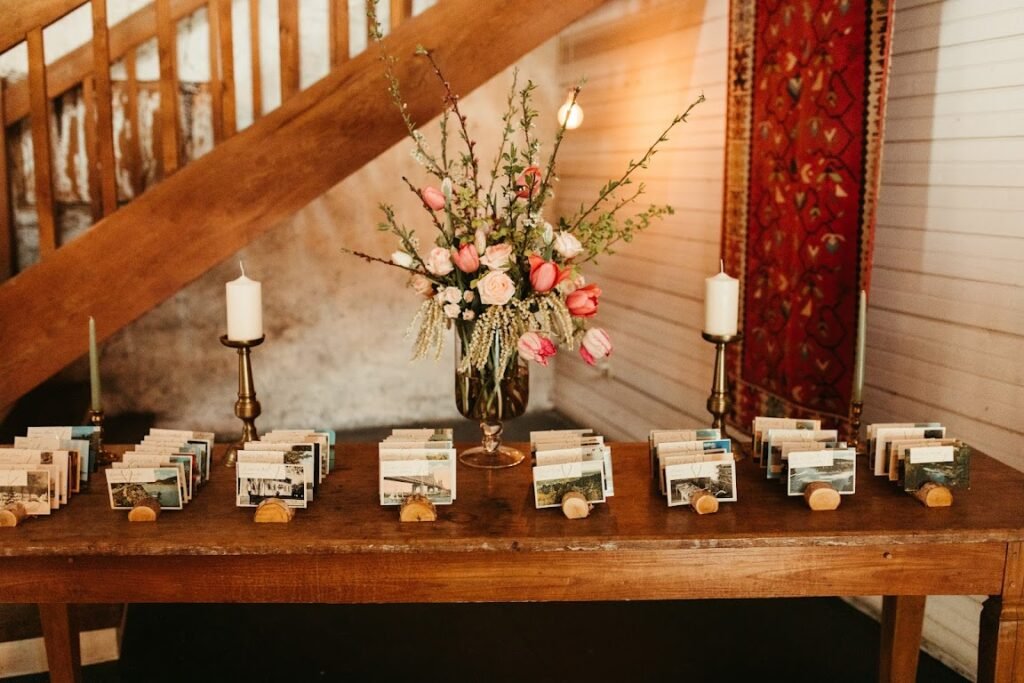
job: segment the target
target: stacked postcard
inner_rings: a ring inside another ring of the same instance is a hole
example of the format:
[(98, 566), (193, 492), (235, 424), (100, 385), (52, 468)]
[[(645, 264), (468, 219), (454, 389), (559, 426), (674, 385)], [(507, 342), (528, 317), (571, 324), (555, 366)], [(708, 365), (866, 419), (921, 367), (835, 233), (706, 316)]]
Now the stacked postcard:
[(867, 450), (869, 457), (869, 465), (876, 476), (884, 476), (908, 492), (913, 493), (926, 483), (931, 482), (951, 488), (969, 488), (970, 478), (970, 459), (971, 449), (960, 440), (946, 437), (946, 428), (939, 423), (881, 423), (867, 426)]
[(29, 515), (47, 515), (69, 501), (72, 495), (81, 491), (87, 486), (98, 457), (99, 441), (98, 428), (93, 426), (61, 426), (57, 427), (30, 427), (26, 436), (16, 437), (13, 447), (0, 449), (0, 508), (20, 502)]
[(334, 460), (332, 445), (334, 441), (334, 434), (326, 430), (304, 429), (272, 430), (255, 441), (246, 442), (237, 452), (236, 468), (236, 505), (240, 507), (256, 507), (265, 499), (279, 499), (291, 508), (307, 508), (333, 466)]
[(212, 457), (215, 435), (211, 432), (153, 428), (139, 444), (124, 452), (119, 462), (112, 463), (106, 474), (111, 507), (116, 510), (130, 510), (147, 498), (155, 499), (163, 510), (181, 510), (210, 478)]
[(583, 494), (589, 503), (602, 503), (614, 494), (614, 484), (611, 447), (604, 443), (604, 437), (593, 433), (591, 429), (555, 430), (530, 432), (530, 438), (534, 464), (533, 479), (536, 509), (561, 507), (563, 496), (573, 491)]
[(731, 439), (722, 437), (719, 428), (693, 429), (651, 430), (649, 437), (649, 446), (652, 476), (656, 481), (659, 493), (666, 497), (668, 506), (688, 505), (694, 492), (705, 490), (721, 502), (736, 502), (737, 496), (735, 462)]
[(841, 495), (855, 494), (856, 476), (856, 450), (845, 442), (838, 440), (838, 431), (833, 429), (821, 429), (821, 420), (771, 417), (756, 417), (752, 427), (752, 456), (759, 463), (767, 478), (786, 482), (788, 496), (801, 496), (811, 482), (824, 482), (829, 484)]
[(435, 505), (450, 505), (456, 498), (456, 451), (453, 444), (453, 430), (449, 428), (393, 429), (390, 435), (379, 444), (379, 486), (380, 504), (386, 506), (402, 505), (408, 497), (416, 494), (423, 495)]

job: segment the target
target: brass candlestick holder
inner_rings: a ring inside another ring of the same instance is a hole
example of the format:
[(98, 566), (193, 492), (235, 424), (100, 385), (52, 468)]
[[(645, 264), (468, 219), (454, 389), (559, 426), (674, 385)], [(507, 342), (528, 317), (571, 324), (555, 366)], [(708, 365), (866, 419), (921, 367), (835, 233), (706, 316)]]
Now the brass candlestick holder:
[(861, 420), (863, 405), (863, 401), (852, 401), (850, 412), (850, 445), (854, 448), (855, 452), (859, 453)]
[(234, 413), (243, 423), (241, 438), (229, 448), (225, 460), (225, 466), (234, 467), (237, 457), (237, 452), (245, 442), (256, 440), (258, 436), (255, 420), (261, 413), (261, 405), (256, 398), (250, 354), (250, 349), (263, 343), (266, 337), (262, 335), (259, 339), (242, 341), (228, 339), (227, 335), (221, 335), (220, 342), (225, 346), (236, 349), (238, 353), (238, 371), (239, 375), (238, 396), (234, 408)]
[[(743, 336), (740, 332), (730, 335), (718, 335), (702, 332), (703, 339), (714, 344), (716, 351), (711, 392), (707, 402), (707, 410), (713, 417), (712, 427), (721, 429), (722, 438), (727, 438), (725, 418), (732, 408), (732, 400), (728, 390), (725, 365), (725, 350), (727, 344), (740, 340)], [(737, 449), (736, 458), (741, 454)]]
[(93, 464), (94, 468), (99, 465), (107, 466), (118, 459), (113, 452), (109, 451), (104, 448), (105, 437), (104, 426), (104, 411), (89, 409), (88, 414), (89, 423), (98, 428), (96, 433), (97, 445), (97, 462)]

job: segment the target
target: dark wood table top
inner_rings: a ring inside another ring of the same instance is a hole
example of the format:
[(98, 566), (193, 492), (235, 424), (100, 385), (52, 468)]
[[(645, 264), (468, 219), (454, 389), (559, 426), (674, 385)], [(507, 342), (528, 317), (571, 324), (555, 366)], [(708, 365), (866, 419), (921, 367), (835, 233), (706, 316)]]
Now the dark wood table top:
[(856, 495), (845, 496), (835, 512), (811, 512), (800, 497), (787, 497), (781, 482), (766, 481), (757, 465), (748, 459), (737, 463), (739, 502), (722, 504), (718, 514), (699, 516), (684, 507), (669, 508), (651, 489), (646, 444), (613, 443), (616, 495), (583, 520), (566, 520), (558, 509), (534, 509), (530, 467), (525, 464), (509, 470), (489, 472), (458, 466), (458, 499), (452, 506), (440, 506), (436, 523), (401, 524), (396, 509), (378, 505), (376, 444), (338, 443), (336, 466), (307, 510), (299, 510), (290, 525), (258, 525), (252, 522), (253, 509), (234, 506), (234, 470), (217, 464), (212, 479), (183, 511), (165, 511), (156, 524), (129, 523), (125, 512), (110, 510), (103, 471), (93, 475), (90, 491), (74, 496), (69, 504), (50, 516), (31, 520), (17, 528), (0, 530), (0, 557), (60, 556), (305, 555), (359, 553), (412, 553), (427, 552), (677, 550), (687, 549), (1002, 542), (1024, 540), (1024, 475), (984, 454), (973, 454), (971, 491), (957, 491), (952, 508), (928, 509), (888, 481), (872, 476), (860, 461)]

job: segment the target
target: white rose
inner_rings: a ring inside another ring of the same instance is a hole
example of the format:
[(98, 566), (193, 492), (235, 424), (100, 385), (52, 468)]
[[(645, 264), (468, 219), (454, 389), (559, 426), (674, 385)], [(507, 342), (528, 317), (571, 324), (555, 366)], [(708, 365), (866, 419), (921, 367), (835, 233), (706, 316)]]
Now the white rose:
[(458, 318), (461, 312), (461, 310), (458, 304), (450, 303), (444, 305), (443, 309), (447, 317), (452, 318)]
[(484, 254), (487, 246), (487, 237), (488, 233), (482, 228), (478, 228), (475, 232), (474, 237), (474, 244), (478, 255)]
[(569, 259), (573, 258), (581, 253), (583, 249), (581, 243), (572, 233), (564, 232), (559, 232), (553, 243), (553, 249), (564, 258)]
[(417, 293), (423, 296), (428, 297), (433, 295), (433, 283), (422, 275), (416, 274), (411, 277), (411, 286)]
[(462, 314), (463, 319), (467, 321), (472, 321), (475, 317), (475, 312), (470, 309), (466, 309)]
[(569, 294), (584, 286), (586, 282), (585, 278), (581, 273), (575, 277), (568, 278), (557, 285), (558, 290), (565, 295)]
[(495, 270), (490, 272), (479, 280), (477, 287), (479, 291), (481, 304), (489, 305), (504, 305), (514, 296), (516, 287), (511, 278), (502, 271)]
[(409, 268), (413, 266), (413, 259), (408, 253), (399, 250), (392, 253), (391, 258), (392, 263), (402, 267)]
[(443, 276), (448, 274), (452, 271), (454, 267), (451, 261), (450, 250), (440, 247), (435, 247), (430, 251), (425, 264), (427, 270), (431, 273), (438, 276)]
[(492, 245), (487, 247), (484, 255), (480, 257), (480, 262), (484, 265), (491, 269), (500, 271), (505, 270), (509, 267), (509, 261), (513, 251), (512, 246), (506, 243)]
[(542, 238), (545, 245), (551, 244), (554, 238), (554, 232), (552, 224), (549, 222), (545, 221), (543, 229)]
[(462, 292), (458, 287), (450, 286), (444, 290), (444, 298), (447, 303), (452, 304), (458, 304), (462, 299)]
[(475, 296), (473, 290), (465, 290), (463, 297), (465, 302), (470, 303), (474, 300)]

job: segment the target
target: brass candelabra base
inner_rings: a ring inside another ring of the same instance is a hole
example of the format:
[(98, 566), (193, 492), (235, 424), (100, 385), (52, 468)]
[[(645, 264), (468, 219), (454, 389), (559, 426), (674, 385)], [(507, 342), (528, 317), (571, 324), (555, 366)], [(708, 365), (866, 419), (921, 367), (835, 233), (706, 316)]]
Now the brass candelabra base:
[[(733, 402), (729, 393), (725, 367), (725, 350), (727, 345), (743, 338), (741, 332), (730, 335), (716, 335), (702, 332), (702, 338), (715, 345), (715, 359), (711, 392), (707, 401), (707, 409), (713, 418), (711, 426), (720, 429), (723, 438), (727, 437), (725, 417), (731, 411)], [(738, 448), (735, 454), (737, 458), (741, 457)]]
[(258, 339), (241, 341), (228, 339), (227, 335), (221, 335), (220, 341), (224, 346), (236, 349), (238, 354), (238, 369), (239, 379), (237, 399), (234, 406), (234, 413), (242, 422), (242, 431), (240, 439), (231, 446), (226, 454), (225, 465), (229, 467), (234, 467), (237, 457), (237, 452), (248, 441), (256, 440), (258, 436), (255, 420), (261, 413), (261, 405), (257, 399), (254, 384), (250, 350), (264, 342), (265, 336)]
[(862, 418), (863, 401), (852, 401), (850, 411), (850, 436), (849, 443), (857, 453), (860, 453), (860, 430)]
[(89, 423), (98, 428), (97, 437), (97, 460), (94, 466), (107, 466), (119, 459), (114, 453), (105, 449), (104, 414), (103, 410), (94, 410), (90, 409), (88, 413)]

